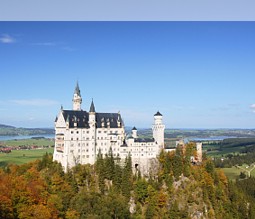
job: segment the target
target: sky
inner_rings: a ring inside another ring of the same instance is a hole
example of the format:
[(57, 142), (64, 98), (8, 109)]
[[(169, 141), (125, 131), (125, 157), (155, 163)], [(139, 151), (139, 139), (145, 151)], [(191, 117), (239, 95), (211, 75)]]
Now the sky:
[(17, 20), (27, 21), (28, 20), (33, 20), (65, 21), (76, 20), (97, 21), (117, 21), (132, 21), (167, 21), (202, 21), (240, 21), (255, 20), (255, 15), (254, 10), (255, 4), (254, 0), (247, 0), (243, 1), (237, 0), (221, 0), (216, 1), (210, 0), (127, 0), (77, 0), (73, 1), (67, 0), (15, 0), (0, 0), (0, 20), (4, 21)]
[(76, 84), (78, 80), (83, 100), (82, 108), (88, 111), (93, 97), (97, 112), (120, 112), (124, 120), (126, 126), (135, 126), (139, 128), (150, 128), (153, 122), (153, 115), (159, 110), (163, 115), (163, 120), (167, 128), (255, 128), (255, 97), (254, 93), (255, 75), (255, 22), (101, 22), (7, 22), (1, 21), (0, 27), (0, 123), (20, 127), (54, 127), (54, 121), (59, 112), (62, 104), (65, 109), (72, 109), (72, 98)]

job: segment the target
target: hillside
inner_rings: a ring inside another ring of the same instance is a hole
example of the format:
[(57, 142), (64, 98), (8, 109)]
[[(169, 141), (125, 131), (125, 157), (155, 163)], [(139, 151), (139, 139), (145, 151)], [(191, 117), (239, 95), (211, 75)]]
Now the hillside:
[(48, 128), (15, 128), (17, 127), (1, 124), (0, 125), (0, 136), (9, 136), (26, 135), (30, 135), (47, 134), (54, 134), (54, 129)]
[(138, 172), (133, 176), (131, 165), (131, 160), (129, 156), (123, 165), (115, 162), (111, 153), (104, 159), (99, 155), (95, 165), (78, 165), (65, 174), (58, 163), (52, 161), (52, 156), (47, 154), (41, 160), (19, 166), (12, 165), (0, 170), (0, 218), (36, 218), (40, 219), (61, 218), (73, 219), (84, 218), (98, 218), (102, 219), (121, 218), (141, 219), (162, 218), (190, 218), (194, 219), (211, 218), (223, 218), (228, 219), (237, 218), (255, 218), (254, 192), (254, 181), (245, 184), (243, 180), (237, 185), (228, 181), (223, 171), (215, 169), (210, 159), (205, 159), (201, 165), (193, 165), (188, 162), (192, 153), (193, 144), (189, 144), (184, 155), (181, 149), (171, 153), (161, 153), (158, 161), (150, 175), (145, 178)]

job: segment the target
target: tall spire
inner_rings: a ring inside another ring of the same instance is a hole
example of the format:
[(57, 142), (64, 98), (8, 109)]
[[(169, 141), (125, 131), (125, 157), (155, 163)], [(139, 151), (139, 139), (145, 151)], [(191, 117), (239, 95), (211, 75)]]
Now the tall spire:
[(90, 111), (88, 112), (92, 112), (95, 113), (95, 108), (93, 100), (93, 97), (92, 99), (91, 106), (90, 107)]
[(81, 96), (80, 91), (79, 85), (77, 80), (77, 83), (75, 89), (74, 94), (78, 94), (76, 95)]
[(74, 93), (73, 98), (73, 110), (77, 110), (79, 111), (81, 110), (81, 106), (82, 100), (79, 86), (78, 81), (77, 82)]

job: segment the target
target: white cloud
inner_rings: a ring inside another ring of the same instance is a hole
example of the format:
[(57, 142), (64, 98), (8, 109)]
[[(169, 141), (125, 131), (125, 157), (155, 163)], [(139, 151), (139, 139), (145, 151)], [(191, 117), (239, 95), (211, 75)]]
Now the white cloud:
[(40, 42), (38, 43), (33, 43), (30, 45), (41, 46), (55, 46), (58, 44), (55, 42)]
[(50, 106), (60, 104), (56, 101), (47, 99), (22, 99), (18, 100), (13, 100), (9, 101), (11, 102), (18, 105), (29, 106)]
[(252, 104), (250, 107), (255, 114), (255, 104)]
[(16, 41), (14, 38), (7, 34), (2, 34), (0, 37), (0, 42), (5, 44), (9, 44), (17, 42)]

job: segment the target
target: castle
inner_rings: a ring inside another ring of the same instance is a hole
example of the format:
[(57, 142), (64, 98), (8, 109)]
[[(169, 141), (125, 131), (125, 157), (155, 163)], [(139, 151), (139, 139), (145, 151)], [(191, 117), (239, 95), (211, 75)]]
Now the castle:
[(165, 126), (162, 121), (163, 115), (158, 111), (154, 116), (154, 123), (152, 126), (153, 138), (139, 138), (135, 126), (132, 130), (131, 136), (126, 134), (123, 120), (120, 113), (102, 113), (96, 112), (96, 109), (93, 100), (92, 100), (89, 112), (85, 111), (81, 109), (82, 99), (78, 81), (73, 96), (73, 110), (64, 110), (62, 107), (55, 121), (55, 145), (53, 159), (61, 163), (65, 171), (70, 168), (78, 164), (94, 164), (97, 158), (98, 153), (107, 154), (111, 148), (115, 158), (119, 157), (123, 161), (130, 154), (131, 156), (133, 167), (140, 170), (143, 174), (147, 174), (153, 162), (164, 147), (164, 134)]

